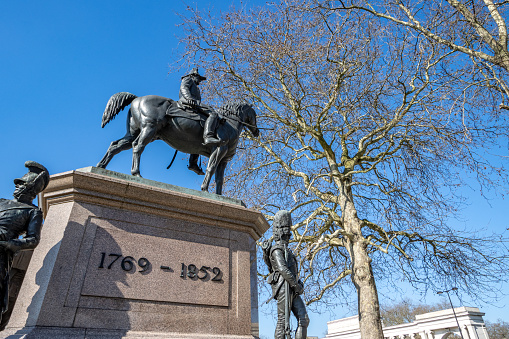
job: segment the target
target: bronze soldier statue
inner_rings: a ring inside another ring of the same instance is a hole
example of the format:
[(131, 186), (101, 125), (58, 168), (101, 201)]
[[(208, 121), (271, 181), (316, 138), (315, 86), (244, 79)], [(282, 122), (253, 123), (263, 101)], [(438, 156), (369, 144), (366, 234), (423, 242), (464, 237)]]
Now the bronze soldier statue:
[[(178, 104), (181, 109), (188, 109), (203, 114), (207, 116), (204, 126), (204, 132), (203, 136), (205, 145), (213, 145), (221, 143), (221, 140), (216, 137), (215, 132), (219, 120), (218, 115), (213, 109), (212, 107), (201, 104), (201, 95), (199, 87), (200, 82), (206, 80), (206, 77), (200, 75), (197, 68), (193, 68), (190, 73), (182, 77), (181, 85), (180, 87)], [(200, 175), (205, 175), (198, 165), (198, 154), (191, 154), (188, 168), (196, 173)]]
[(24, 165), (28, 168), (29, 172), (19, 179), (14, 179), (15, 189), (13, 194), (14, 200), (0, 199), (0, 318), (1, 326), (0, 330), (4, 328), (6, 324), (15, 300), (9, 300), (9, 286), (11, 265), (14, 255), (17, 251), (31, 249), (35, 248), (38, 244), (40, 239), (40, 232), (43, 220), (42, 211), (32, 203), (36, 196), (46, 188), (50, 180), (48, 171), (45, 167), (38, 163), (33, 161), (27, 161)]
[(303, 293), (303, 284), (298, 278), (298, 263), (292, 251), (288, 249), (288, 245), (291, 235), (291, 229), (292, 221), (290, 212), (283, 210), (276, 213), (273, 224), (274, 246), (266, 240), (262, 245), (264, 253), (264, 260), (268, 267), (270, 274), (267, 280), (272, 287), (272, 297), (268, 300), (277, 299), (277, 306), (278, 318), (275, 333), (275, 339), (290, 339), (290, 310), (298, 320), (298, 327), (295, 334), (295, 339), (306, 339), (309, 320), (304, 303), (300, 295)]

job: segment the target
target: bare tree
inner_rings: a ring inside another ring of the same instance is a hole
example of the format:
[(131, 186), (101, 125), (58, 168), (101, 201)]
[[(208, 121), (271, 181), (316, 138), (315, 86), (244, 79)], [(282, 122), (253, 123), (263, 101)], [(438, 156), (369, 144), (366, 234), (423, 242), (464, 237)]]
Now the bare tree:
[(316, 3), (319, 8), (327, 10), (361, 10), (405, 28), (407, 28), (437, 44), (445, 46), (451, 50), (462, 53), (469, 57), (472, 64), (477, 71), (477, 85), (503, 94), (503, 102), (499, 108), (508, 109), (507, 102), (509, 95), (509, 89), (507, 81), (509, 66), (508, 36), (506, 18), (509, 1), (473, 0), (466, 1), (454, 0), (437, 1), (421, 0), (416, 1), (390, 0), (345, 0), (337, 1), (317, 1)]
[(499, 319), (495, 322), (491, 322), (487, 321), (486, 324), (486, 328), (490, 339), (505, 339), (509, 338), (509, 323), (500, 319)]
[(507, 137), (507, 117), (487, 114), (492, 112), (496, 101), (479, 86), (472, 86), (471, 66), (460, 62), (462, 54), (417, 36), (410, 31), (395, 29), (368, 19), (368, 13), (345, 11), (317, 11), (315, 4), (289, 0), (259, 8), (231, 10), (216, 17), (191, 8), (188, 16), (183, 17), (185, 61), (206, 68), (208, 80), (204, 90), (210, 102), (240, 99), (248, 100), (257, 106), (258, 125), (268, 128), (259, 139), (246, 135), (226, 186), (227, 194), (242, 198), (248, 205), (262, 210), (270, 218), (278, 209), (291, 209), (294, 219), (294, 250), (300, 256), (308, 304), (326, 300), (328, 296), (344, 296), (350, 277), (357, 292), (361, 335), (365, 338), (383, 338), (377, 290), (375, 280), (405, 279), (418, 287), (468, 286), (468, 291), (474, 294), (505, 280), (506, 253), (500, 254), (504, 239), (457, 231), (448, 224), (448, 218), (455, 216), (462, 199), (457, 193), (468, 173), (487, 189), (507, 182), (503, 159), (485, 156), (488, 150), (498, 151), (499, 138)]
[(381, 315), (384, 326), (392, 326), (406, 323), (410, 323), (416, 320), (416, 315), (418, 315), (436, 311), (445, 310), (450, 308), (450, 304), (445, 301), (432, 305), (418, 304), (407, 298), (406, 298), (401, 301), (390, 305), (382, 306), (381, 309)]

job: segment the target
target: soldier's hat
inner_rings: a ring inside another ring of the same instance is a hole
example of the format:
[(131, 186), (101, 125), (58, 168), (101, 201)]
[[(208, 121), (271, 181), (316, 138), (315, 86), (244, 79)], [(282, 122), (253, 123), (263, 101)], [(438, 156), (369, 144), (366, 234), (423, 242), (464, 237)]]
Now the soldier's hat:
[(24, 175), (24, 176), (20, 178), (14, 179), (14, 184), (30, 184), (35, 192), (33, 193), (37, 194), (42, 191), (46, 188), (50, 180), (49, 173), (47, 169), (42, 165), (34, 161), (26, 161), (24, 166), (28, 168), (29, 172)]
[(280, 210), (275, 214), (273, 222), (273, 230), (274, 240), (279, 241), (284, 233), (286, 233), (290, 232), (290, 228), (292, 224), (291, 212), (284, 210)]
[(186, 75), (181, 78), (183, 79), (189, 76), (197, 76), (201, 81), (206, 80), (206, 77), (203, 76), (199, 74), (197, 66), (196, 68), (194, 68)]
[(291, 214), (289, 211), (285, 210), (280, 210), (275, 214), (273, 224), (273, 228), (275, 228), (290, 227), (292, 224), (292, 219)]

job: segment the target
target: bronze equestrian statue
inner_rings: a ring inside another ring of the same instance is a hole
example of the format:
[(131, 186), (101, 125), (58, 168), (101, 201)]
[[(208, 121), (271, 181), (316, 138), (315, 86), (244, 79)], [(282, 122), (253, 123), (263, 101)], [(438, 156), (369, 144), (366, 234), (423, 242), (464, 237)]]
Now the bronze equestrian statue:
[[(4, 329), (12, 310), (16, 298), (9, 298), (9, 289), (13, 288), (10, 284), (10, 277), (12, 260), (16, 252), (35, 248), (39, 243), (43, 217), (42, 211), (32, 203), (36, 196), (46, 188), (50, 179), (48, 171), (45, 167), (38, 163), (33, 161), (27, 161), (24, 165), (28, 168), (29, 172), (22, 177), (14, 180), (15, 188), (13, 195), (14, 200), (0, 199), (0, 325), (0, 330)], [(17, 293), (21, 286), (13, 286)]]
[[(139, 167), (141, 154), (146, 146), (154, 140), (162, 140), (175, 149), (184, 153), (191, 154), (189, 167), (194, 170), (198, 154), (209, 158), (204, 180), (201, 186), (202, 191), (207, 191), (212, 177), (215, 173), (216, 194), (221, 194), (225, 171), (227, 164), (234, 156), (241, 132), (245, 126), (256, 138), (259, 134), (259, 130), (256, 124), (256, 114), (251, 104), (235, 102), (226, 104), (219, 108), (217, 113), (221, 116), (222, 123), (213, 122), (213, 110), (204, 106), (198, 106), (199, 100), (190, 104), (200, 108), (193, 111), (181, 108), (186, 94), (182, 94), (180, 104), (168, 98), (152, 95), (138, 97), (133, 94), (125, 92), (115, 93), (110, 99), (103, 114), (102, 123), (102, 128), (127, 106), (131, 105), (127, 117), (127, 130), (124, 137), (112, 142), (105, 155), (97, 165), (97, 167), (105, 168), (113, 157), (120, 152), (133, 148), (131, 175), (141, 176)], [(200, 79), (198, 72), (193, 70), (189, 76), (184, 77), (182, 82), (187, 82), (186, 78), (195, 78)], [(212, 131), (214, 125), (218, 125), (216, 131)]]

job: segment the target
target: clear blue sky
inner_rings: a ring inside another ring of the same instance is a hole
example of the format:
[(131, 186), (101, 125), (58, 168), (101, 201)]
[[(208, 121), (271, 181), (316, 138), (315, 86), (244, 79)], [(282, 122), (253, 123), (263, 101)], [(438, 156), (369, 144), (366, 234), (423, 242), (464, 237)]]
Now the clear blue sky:
[[(0, 142), (2, 146), (2, 164), (0, 168), (0, 197), (10, 198), (13, 190), (12, 179), (25, 174), (24, 161), (35, 160), (45, 165), (51, 173), (58, 173), (97, 164), (112, 140), (122, 137), (125, 132), (125, 111), (102, 130), (100, 126), (102, 113), (109, 97), (116, 92), (127, 91), (139, 96), (153, 94), (177, 98), (180, 78), (184, 73), (168, 74), (169, 66), (179, 58), (176, 37), (179, 33), (177, 13), (185, 10), (186, 3), (179, 1), (25, 1), (0, 1)], [(174, 151), (160, 141), (147, 146), (143, 155), (141, 166), (142, 175), (146, 178), (199, 190), (202, 179), (186, 169), (187, 156), (180, 153), (171, 170), (166, 170)], [(501, 216), (509, 204), (501, 198), (496, 196), (490, 205), (471, 190), (472, 205), (465, 213), (466, 227), (480, 227), (499, 232), (509, 227), (509, 222)], [(311, 314), (310, 335), (322, 337), (327, 329), (325, 322), (353, 314), (351, 310), (338, 308), (335, 314)], [(493, 321), (499, 318), (509, 321), (509, 298), (496, 303), (499, 308), (491, 306), (480, 306), (487, 319)], [(107, 169), (130, 174), (131, 152), (126, 151), (115, 157)], [(197, 8), (218, 10), (226, 10), (232, 1), (206, 1), (197, 1)], [(261, 312), (260, 334), (270, 338), (273, 334), (275, 322)], [(261, 0), (243, 1), (244, 6), (265, 3)], [(432, 302), (440, 299), (433, 297), (426, 300)], [(456, 307), (460, 302), (452, 297)], [(418, 300), (419, 296), (414, 294), (413, 299)]]

